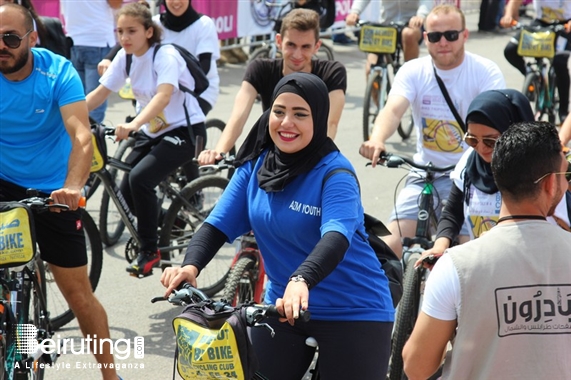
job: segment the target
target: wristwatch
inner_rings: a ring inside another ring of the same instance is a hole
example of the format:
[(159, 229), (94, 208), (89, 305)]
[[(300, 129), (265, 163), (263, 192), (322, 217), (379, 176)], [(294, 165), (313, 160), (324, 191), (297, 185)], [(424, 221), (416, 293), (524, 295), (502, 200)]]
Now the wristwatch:
[(291, 277), (290, 277), (289, 281), (298, 282), (304, 282), (307, 286), (309, 290), (309, 284), (306, 280), (302, 275), (296, 275)]

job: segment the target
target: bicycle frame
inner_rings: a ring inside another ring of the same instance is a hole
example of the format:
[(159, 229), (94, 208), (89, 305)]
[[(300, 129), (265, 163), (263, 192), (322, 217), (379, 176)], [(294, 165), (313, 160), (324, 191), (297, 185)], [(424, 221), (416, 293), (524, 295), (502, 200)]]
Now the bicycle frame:
[[(129, 207), (123, 195), (110, 172), (109, 172), (106, 167), (92, 174), (98, 177), (103, 185), (105, 190), (113, 201), (119, 212), (122, 221), (124, 222), (136, 244), (141, 247), (141, 240), (137, 231), (136, 219)], [(175, 197), (189, 207), (191, 207), (190, 203), (176, 190), (165, 181), (162, 181), (159, 186), (164, 194), (169, 197), (173, 198)], [(131, 166), (113, 157), (109, 157), (108, 166), (127, 172), (131, 171)], [(159, 247), (160, 252), (168, 252), (172, 250), (184, 248), (184, 245), (173, 247)]]

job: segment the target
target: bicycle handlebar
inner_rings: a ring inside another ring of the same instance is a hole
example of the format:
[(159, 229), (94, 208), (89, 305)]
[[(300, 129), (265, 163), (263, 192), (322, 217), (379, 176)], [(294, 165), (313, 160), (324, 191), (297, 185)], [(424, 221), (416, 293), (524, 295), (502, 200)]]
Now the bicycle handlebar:
[(435, 166), (430, 162), (425, 165), (416, 163), (415, 161), (409, 158), (391, 153), (385, 152), (380, 154), (380, 158), (382, 165), (391, 168), (397, 168), (405, 164), (407, 164), (414, 168), (428, 172), (437, 173), (443, 173), (451, 171), (455, 168), (455, 165), (451, 165), (443, 167), (439, 167)]
[(517, 21), (512, 22), (512, 30), (519, 30), (524, 29), (529, 31), (533, 31), (535, 32), (545, 30), (551, 30), (557, 33), (566, 30), (566, 24), (571, 21), (567, 20), (563, 21), (559, 21), (555, 22), (545, 25), (526, 25), (522, 24)]
[[(172, 295), (167, 298), (163, 296), (155, 297), (151, 299), (151, 303), (162, 301), (167, 301), (172, 304), (182, 306), (204, 302), (205, 306), (216, 312), (230, 311), (234, 309), (225, 300), (219, 301), (213, 301), (203, 292), (187, 283), (185, 283), (180, 290), (174, 290)], [(284, 318), (277, 310), (275, 305), (264, 305), (249, 303), (236, 307), (245, 309), (246, 320), (247, 324), (251, 327), (262, 320), (269, 317), (276, 318)], [(306, 322), (310, 320), (311, 312), (300, 310), (300, 319)]]
[[(36, 212), (41, 212), (46, 211), (51, 208), (56, 208), (64, 210), (69, 210), (69, 206), (65, 204), (54, 203), (53, 199), (50, 197), (41, 197), (37, 196), (37, 191), (33, 189), (28, 189), (27, 193), (33, 196), (18, 201), (16, 202), (23, 204), (27, 206), (32, 210)], [(79, 201), (79, 207), (85, 207), (86, 203), (86, 197), (82, 196)]]

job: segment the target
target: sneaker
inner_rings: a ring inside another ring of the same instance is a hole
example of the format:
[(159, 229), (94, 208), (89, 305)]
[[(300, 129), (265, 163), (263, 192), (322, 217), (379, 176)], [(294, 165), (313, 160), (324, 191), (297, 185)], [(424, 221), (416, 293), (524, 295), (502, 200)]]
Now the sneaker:
[(153, 267), (159, 267), (161, 258), (160, 251), (156, 250), (158, 251), (152, 252), (146, 251), (140, 252), (138, 256), (134, 262), (125, 270), (135, 277), (145, 277), (151, 275)]

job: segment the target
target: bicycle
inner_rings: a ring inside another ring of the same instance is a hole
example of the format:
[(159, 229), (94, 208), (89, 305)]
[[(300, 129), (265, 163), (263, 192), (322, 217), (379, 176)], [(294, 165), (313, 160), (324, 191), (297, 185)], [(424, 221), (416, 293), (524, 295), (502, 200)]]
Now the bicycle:
[(233, 306), (252, 301), (260, 304), (263, 300), (265, 284), (265, 272), (262, 257), (252, 232), (244, 235), (240, 239), (240, 248), (236, 253), (226, 279), (226, 281), (221, 298), (226, 300)]
[[(281, 20), (287, 13), (293, 9), (292, 4), (295, 2), (289, 1), (252, 0), (252, 10), (257, 9), (256, 14), (264, 13), (264, 18), (268, 20), (268, 24), (273, 22), (274, 26), (271, 33), (266, 40), (262, 42), (261, 46), (255, 49), (250, 58), (249, 62), (259, 58), (268, 58), (272, 59), (281, 58), (282, 54), (278, 49), (276, 42), (276, 36), (279, 31), (276, 26), (281, 25)], [(334, 56), (333, 49), (323, 42), (322, 43), (318, 51), (313, 57), (315, 59), (334, 60)], [(264, 8), (262, 7), (265, 6), (266, 11), (259, 11)]]
[[(383, 24), (373, 24), (365, 22), (360, 22), (361, 29), (359, 43), (359, 49), (366, 53), (374, 53), (378, 56), (377, 61), (371, 68), (367, 81), (363, 109), (363, 135), (364, 141), (368, 141), (371, 135), (376, 117), (385, 106), (391, 87), (391, 80), (389, 74), (389, 65), (393, 70), (393, 76), (397, 73), (401, 66), (401, 56), (402, 46), (399, 40), (402, 30), (407, 24), (403, 22), (391, 22)], [(408, 139), (413, 131), (414, 123), (410, 106), (403, 116), (397, 130), (403, 140)]]
[(550, 123), (555, 124), (558, 114), (559, 102), (556, 84), (556, 75), (552, 63), (556, 48), (556, 36), (561, 32), (565, 30), (565, 25), (559, 23), (546, 26), (526, 26), (516, 23), (513, 28), (521, 31), (518, 46), (518, 55), (534, 59), (526, 62), (526, 72), (522, 92), (530, 101), (534, 106), (535, 116), (536, 120), (541, 120), (546, 116)]
[[(155, 297), (150, 302), (166, 301), (177, 306), (194, 305), (202, 309), (204, 314), (209, 321), (214, 321), (218, 319), (222, 322), (214, 322), (219, 327), (237, 310), (241, 312), (246, 326), (253, 328), (260, 327), (266, 328), (273, 337), (275, 334), (274, 330), (262, 321), (267, 318), (278, 318), (282, 317), (278, 312), (274, 305), (265, 305), (250, 303), (246, 303), (233, 307), (223, 299), (219, 301), (212, 301), (205, 293), (185, 283), (180, 290), (175, 290), (168, 299), (163, 296)], [(182, 356), (177, 353), (191, 351), (185, 355), (194, 359), (182, 364), (190, 373), (207, 367), (207, 371), (212, 371), (208, 374), (211, 378), (224, 379), (238, 378), (237, 373), (228, 373), (222, 362), (221, 358), (210, 357), (210, 359), (203, 357), (198, 358), (197, 348), (183, 345), (185, 339), (178, 338), (186, 332), (177, 329), (177, 348), (174, 361), (175, 369), (177, 365), (177, 360)], [(300, 311), (300, 319), (306, 322), (310, 319), (310, 311)], [(216, 339), (221, 339), (220, 333), (216, 330), (206, 330)], [(252, 380), (268, 380), (261, 374), (256, 372)], [(192, 369), (192, 362), (200, 363), (196, 369)], [(206, 332), (201, 342), (208, 341)], [(249, 339), (246, 333), (243, 329), (240, 333), (244, 334)], [(233, 352), (233, 356), (239, 356), (239, 353)], [(199, 326), (203, 328), (209, 326)], [(207, 375), (203, 371), (202, 375)]]
[[(181, 263), (189, 240), (208, 215), (215, 205), (229, 181), (227, 177), (218, 176), (219, 171), (226, 170), (232, 165), (222, 162), (216, 165), (208, 165), (201, 168), (203, 174), (189, 183), (177, 176), (176, 171), (163, 180), (158, 186), (160, 208), (158, 218), (160, 217), (158, 243), (161, 254), (161, 268)], [(118, 216), (123, 226), (127, 228), (131, 236), (125, 245), (125, 258), (130, 264), (137, 256), (141, 242), (137, 229), (136, 218), (132, 213), (115, 181), (111, 168), (121, 171), (127, 172), (132, 169), (130, 165), (113, 157), (109, 157), (107, 166), (94, 173), (100, 179), (105, 192), (112, 201), (117, 210), (117, 214), (113, 213), (113, 217)], [(209, 295), (213, 295), (222, 290), (232, 257), (224, 253), (233, 251), (233, 247), (226, 245), (214, 263), (201, 273), (202, 291)], [(106, 226), (115, 234), (119, 230), (118, 223)], [(113, 128), (107, 128), (108, 134), (113, 134)], [(110, 223), (108, 217), (105, 223)]]
[[(53, 365), (57, 359), (58, 355), (56, 350), (52, 353), (44, 353), (43, 342), (53, 336), (53, 331), (57, 328), (48, 311), (47, 292), (46, 266), (40, 258), (39, 250), (35, 250), (28, 262), (21, 265), (17, 263), (12, 264), (3, 260), (4, 264), (0, 270), (0, 363), (0, 379), (5, 380), (11, 379), (18, 380), (34, 379), (40, 380), (44, 378), (45, 366)], [(28, 190), (27, 194), (32, 197), (16, 202), (31, 210), (32, 214), (48, 211), (51, 207), (67, 211), (68, 205), (54, 203), (51, 198), (42, 198), (37, 196), (37, 191)], [(16, 245), (7, 243), (10, 234), (6, 230), (10, 228), (16, 228), (27, 223), (16, 216), (12, 216), (8, 219), (2, 218), (1, 225), (5, 231), (2, 235), (3, 240), (0, 254), (6, 254), (5, 259), (10, 257), (10, 251)], [(26, 247), (25, 238), (16, 243), (20, 250)], [(30, 231), (28, 244), (36, 246), (32, 233)], [(14, 235), (27, 236), (20, 231)]]
[(390, 153), (385, 153), (380, 156), (383, 165), (392, 168), (398, 168), (405, 165), (409, 168), (419, 169), (417, 173), (421, 174), (424, 182), (424, 187), (419, 199), (419, 209), (415, 237), (403, 237), (403, 254), (402, 261), (404, 269), (403, 294), (397, 309), (397, 313), (392, 338), (391, 357), (390, 361), (388, 379), (393, 380), (406, 378), (403, 372), (402, 350), (411, 333), (419, 313), (422, 300), (423, 290), (429, 271), (421, 266), (415, 269), (414, 265), (424, 251), (431, 248), (433, 244), (433, 236), (436, 232), (437, 222), (437, 210), (443, 207), (442, 202), (435, 205), (433, 196), (435, 193), (434, 182), (436, 174), (449, 172), (454, 169), (455, 165), (443, 167), (437, 167), (430, 163), (423, 165), (415, 162), (409, 158)]
[[(118, 215), (117, 209), (114, 208), (114, 203), (110, 201), (110, 197), (108, 192), (104, 191), (101, 199), (99, 227), (103, 243), (108, 247), (112, 246), (118, 242), (125, 228), (125, 224)], [(122, 179), (121, 173), (127, 171), (124, 169), (120, 169), (114, 166), (117, 162), (125, 159), (135, 144), (135, 138), (131, 137), (120, 142), (118, 147), (113, 156), (113, 163), (108, 170), (116, 183), (120, 183)], [(207, 149), (213, 149), (225, 127), (225, 123), (221, 120), (217, 119), (208, 119), (205, 124), (207, 137), (205, 145)], [(185, 167), (188, 165), (195, 165), (195, 163), (188, 163), (177, 169), (177, 171), (168, 176), (166, 179), (181, 190), (188, 182)], [(234, 167), (228, 164), (224, 171), (227, 178), (230, 179), (234, 172)], [(235, 146), (229, 152), (230, 156), (235, 156)], [(206, 174), (205, 169), (199, 168), (199, 174)], [(164, 194), (164, 190), (159, 185), (159, 194)], [(223, 169), (216, 172), (221, 174)]]
[[(85, 236), (87, 257), (87, 268), (89, 280), (93, 291), (95, 291), (100, 279), (102, 269), (103, 251), (101, 240), (95, 221), (85, 209), (81, 208), (81, 222)], [(47, 299), (47, 304), (50, 311), (50, 319), (51, 327), (54, 331), (59, 329), (74, 319), (75, 317), (62, 293), (56, 283), (49, 266), (42, 263), (43, 281), (43, 286), (50, 295)], [(39, 202), (43, 199), (37, 197), (37, 192), (30, 190), (29, 194), (33, 197), (21, 202), (36, 202), (32, 206), (41, 209)]]

